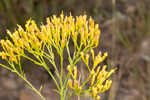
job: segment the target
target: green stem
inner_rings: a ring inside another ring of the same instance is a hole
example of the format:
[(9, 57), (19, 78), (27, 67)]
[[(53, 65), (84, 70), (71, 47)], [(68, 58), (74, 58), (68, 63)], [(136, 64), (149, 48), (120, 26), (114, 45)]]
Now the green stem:
[(56, 85), (58, 89), (59, 91), (60, 89), (60, 88), (55, 78), (49, 69), (45, 68), (49, 74), (52, 78)]
[(56, 72), (56, 74), (59, 78), (59, 75), (60, 77), (59, 72), (56, 66), (54, 59), (54, 54), (52, 50), (52, 47), (50, 46), (46, 46), (48, 50), (49, 54), (48, 54), (45, 52), (44, 51), (45, 56), (43, 55), (53, 66)]
[(43, 58), (44, 57), (41, 57), (43, 65), (45, 69), (49, 74), (52, 78), (56, 85), (58, 89), (59, 91), (60, 89), (60, 88), (54, 76), (45, 62)]
[(61, 78), (63, 78), (63, 49), (60, 56), (61, 58), (60, 57), (61, 62)]
[(19, 64), (17, 65), (19, 65), (20, 73), (23, 74), (23, 71), (21, 66), (21, 62), (19, 60)]
[(70, 43), (67, 43), (66, 47), (68, 55), (68, 59), (70, 64), (72, 63), (72, 61), (69, 48), (68, 44)]
[(43, 100), (47, 100), (45, 98), (34, 86), (24, 77), (17, 71), (16, 70), (16, 74), (20, 77), (29, 85), (31, 89), (37, 93), (41, 98)]
[(90, 80), (91, 76), (88, 76), (87, 80), (80, 86), (82, 87)]
[(64, 100), (64, 92), (63, 79), (63, 50), (61, 50), (60, 58), (61, 62), (60, 61), (61, 67), (61, 74), (60, 78), (61, 90), (60, 92), (61, 100)]
[(1, 65), (2, 67), (12, 71), (12, 69), (5, 65), (1, 64), (0, 63), (0, 67)]
[(20, 74), (14, 65), (14, 64), (8, 61), (8, 62), (10, 65), (11, 67), (12, 65), (13, 71), (14, 72), (22, 79), (29, 85), (31, 89), (37, 93), (41, 98), (42, 100), (46, 100), (44, 96), (39, 92), (41, 91), (39, 91), (26, 79), (25, 75), (22, 75), (22, 73)]
[(20, 55), (22, 56), (35, 63), (36, 64), (41, 66), (42, 64), (35, 60), (25, 55)]

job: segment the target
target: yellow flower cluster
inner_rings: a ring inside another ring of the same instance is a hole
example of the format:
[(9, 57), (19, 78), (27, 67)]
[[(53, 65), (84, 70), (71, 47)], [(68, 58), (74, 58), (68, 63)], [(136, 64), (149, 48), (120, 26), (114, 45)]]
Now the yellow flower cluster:
[(79, 86), (79, 81), (77, 79), (77, 66), (75, 66), (73, 67), (73, 71), (72, 73), (72, 69), (70, 65), (69, 66), (68, 64), (67, 69), (69, 73), (73, 78), (73, 80), (71, 79), (69, 79), (68, 84), (70, 88), (74, 89), (79, 92), (83, 89), (81, 88), (83, 87)]
[[(99, 94), (104, 92), (109, 89), (112, 83), (112, 81), (113, 80), (109, 79), (111, 75), (115, 72), (115, 69), (112, 69), (109, 71), (106, 70), (107, 66), (105, 65), (103, 65), (101, 69), (100, 65), (99, 67), (98, 64), (104, 61), (108, 55), (107, 53), (104, 53), (103, 57), (100, 51), (96, 57), (95, 58), (94, 50), (91, 50), (93, 61), (93, 66), (91, 70), (88, 64), (89, 64), (89, 56), (87, 53), (84, 57), (84, 53), (82, 51), (81, 54), (82, 60), (84, 61), (88, 68), (89, 72), (89, 80), (86, 82), (90, 82), (90, 87), (88, 89), (89, 94), (91, 94), (91, 96), (97, 100), (100, 100), (100, 98)], [(67, 68), (68, 71), (72, 76), (74, 80), (74, 84), (76, 84), (77, 79), (76, 78), (77, 71), (75, 70), (77, 70), (76, 66), (74, 70), (73, 68), (74, 73), (75, 71), (76, 73), (73, 74), (72, 71), (70, 64)], [(78, 89), (80, 88), (81, 91), (83, 85), (81, 83), (81, 86), (79, 86), (79, 82), (78, 85), (78, 87), (72, 86), (72, 78), (71, 80), (70, 78), (69, 83), (70, 88), (74, 89)], [(82, 90), (82, 92), (84, 91), (86, 90)]]
[[(70, 39), (73, 41), (75, 49), (78, 49), (76, 54), (77, 56), (73, 58), (72, 62), (70, 57), (71, 64), (67, 66), (67, 69), (69, 73), (72, 78), (69, 79), (68, 82), (69, 87), (76, 91), (76, 93), (84, 93), (84, 91), (88, 91), (88, 92), (92, 97), (96, 99), (100, 99), (100, 98), (99, 94), (109, 89), (112, 83), (112, 80), (108, 78), (116, 71), (113, 69), (109, 71), (106, 70), (107, 66), (105, 65), (101, 67), (97, 65), (104, 61), (108, 55), (106, 52), (103, 56), (101, 52), (100, 51), (96, 57), (95, 58), (94, 50), (90, 49), (97, 47), (99, 42), (100, 32), (100, 30), (98, 24), (95, 24), (92, 18), (90, 16), (89, 20), (86, 15), (74, 17), (72, 15), (68, 16), (64, 16), (63, 13), (58, 17), (54, 15), (46, 20), (46, 24), (41, 24), (39, 27), (35, 22), (35, 21), (30, 19), (26, 22), (25, 26), (25, 30), (21, 25), (17, 25), (17, 29), (13, 32), (8, 31), (7, 29), (8, 36), (9, 34), (10, 39), (2, 40), (0, 40), (1, 48), (2, 46), (2, 51), (0, 51), (0, 56), (5, 60), (9, 62), (13, 62), (17, 64), (20, 62), (20, 57), (22, 56), (26, 56), (25, 51), (29, 51), (28, 52), (33, 54), (34, 55), (38, 54), (37, 58), (38, 58), (38, 56), (41, 61), (45, 61), (44, 60), (41, 56), (47, 57), (49, 59), (51, 55), (50, 56), (46, 53), (44, 51), (47, 46), (48, 51), (50, 51), (49, 54), (51, 52), (49, 48), (54, 47), (60, 55), (61, 56), (63, 56), (63, 51), (66, 46), (68, 52), (68, 46)], [(77, 68), (76, 66), (72, 67), (71, 65), (77, 64), (76, 63), (81, 56), (82, 59), (85, 63), (89, 71), (89, 76), (88, 80), (81, 84), (78, 78), (78, 73)], [(93, 62), (92, 70), (89, 66), (89, 61), (90, 55), (84, 52), (88, 52), (88, 50), (91, 50), (91, 51)], [(90, 82), (90, 87), (89, 85), (88, 90), (84, 90), (83, 86), (88, 82)], [(61, 64), (63, 69), (63, 61), (61, 58)], [(81, 50), (83, 48), (87, 48), (82, 50), (82, 53)], [(62, 68), (60, 72), (63, 72)], [(70, 52), (67, 53), (70, 54)]]
[(2, 47), (4, 51), (0, 52), (0, 56), (2, 56), (2, 60), (3, 59), (15, 62), (16, 63), (18, 63), (19, 59), (20, 61), (20, 56), (16, 54), (24, 53), (23, 52), (23, 50), (18, 47), (16, 47), (12, 44), (13, 43), (9, 41), (11, 40), (5, 40), (7, 41), (1, 40), (0, 42)]
[[(20, 55), (25, 52), (24, 51), (24, 50), (31, 51), (31, 50), (39, 52), (41, 51), (45, 43), (46, 44), (51, 45), (59, 50), (63, 49), (66, 45), (66, 44), (71, 38), (73, 41), (75, 46), (77, 46), (80, 44), (84, 44), (85, 48), (88, 44), (89, 45), (92, 47), (94, 47), (98, 45), (99, 41), (100, 32), (98, 24), (95, 24), (92, 18), (87, 19), (87, 16), (85, 15), (81, 16), (77, 16), (75, 19), (73, 16), (64, 16), (63, 13), (58, 17), (57, 18), (55, 14), (54, 16), (46, 19), (47, 24), (45, 25), (41, 24), (40, 27), (38, 27), (34, 20), (28, 20), (25, 25), (25, 29), (23, 29), (19, 24), (16, 30), (12, 33), (8, 30), (7, 32), (9, 35), (12, 41), (8, 40), (1, 40), (1, 44), (3, 49), (4, 50), (0, 52), (0, 57), (1, 55), (3, 59), (8, 60), (9, 57), (9, 60), (17, 63)], [(80, 39), (80, 43), (77, 43), (77, 40)]]
[(109, 71), (106, 71), (107, 66), (105, 64), (102, 68), (102, 69), (100, 72), (100, 67), (96, 68), (96, 71), (92, 71), (91, 78), (90, 82), (91, 84), (92, 97), (98, 99), (99, 100), (100, 98), (100, 96), (98, 94), (102, 93), (109, 89), (112, 83), (112, 80), (108, 78), (112, 75), (112, 72), (113, 74), (115, 70), (113, 69)]

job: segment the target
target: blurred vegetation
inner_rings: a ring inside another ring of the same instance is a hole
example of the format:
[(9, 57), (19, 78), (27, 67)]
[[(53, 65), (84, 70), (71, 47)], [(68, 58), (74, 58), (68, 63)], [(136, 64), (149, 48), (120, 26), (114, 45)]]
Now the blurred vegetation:
[[(105, 50), (106, 49), (109, 51), (111, 56), (110, 61), (108, 59), (108, 63), (112, 66), (118, 66), (118, 71), (114, 78), (114, 82), (111, 90), (107, 97), (108, 100), (116, 100), (119, 89), (124, 84), (124, 80), (130, 81), (130, 77), (133, 81), (140, 83), (132, 86), (132, 88), (136, 88), (136, 90), (140, 92), (140, 96), (138, 100), (150, 100), (150, 60), (150, 52), (149, 54), (150, 46), (150, 7), (150, 0), (0, 0), (0, 30), (1, 38), (5, 37), (5, 29), (12, 29), (18, 24), (24, 25), (25, 21), (30, 18), (34, 19), (39, 25), (43, 21), (45, 21), (45, 18), (54, 14), (59, 14), (63, 11), (66, 15), (70, 13), (74, 16), (86, 13), (88, 16), (92, 16), (95, 20), (97, 24), (98, 22), (102, 31), (101, 43), (99, 49)], [(128, 90), (129, 88), (130, 84), (126, 84)], [(148, 46), (145, 46), (145, 42), (149, 44)]]

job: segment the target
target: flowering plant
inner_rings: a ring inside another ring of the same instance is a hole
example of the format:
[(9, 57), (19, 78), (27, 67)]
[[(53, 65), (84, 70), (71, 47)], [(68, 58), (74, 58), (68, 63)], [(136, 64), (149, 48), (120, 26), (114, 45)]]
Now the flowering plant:
[[(100, 30), (98, 24), (95, 24), (92, 18), (87, 19), (86, 15), (74, 17), (70, 15), (71, 16), (64, 16), (63, 13), (57, 18), (55, 14), (52, 18), (47, 18), (46, 25), (42, 24), (38, 27), (34, 20), (28, 20), (25, 25), (25, 29), (18, 25), (17, 29), (13, 33), (7, 30), (8, 36), (9, 34), (10, 39), (2, 40), (0, 42), (2, 47), (2, 51), (0, 51), (0, 55), (3, 60), (7, 61), (9, 65), (7, 65), (0, 63), (0, 67), (1, 66), (15, 73), (27, 83), (31, 88), (34, 91), (40, 96), (42, 100), (45, 100), (45, 97), (41, 93), (41, 91), (37, 89), (28, 81), (26, 76), (21, 65), (21, 58), (25, 58), (28, 59), (34, 63), (43, 67), (49, 74), (52, 78), (57, 87), (57, 91), (60, 95), (60, 100), (64, 100), (68, 98), (73, 94), (80, 96), (86, 93), (90, 96), (96, 99), (100, 99), (99, 94), (104, 92), (110, 88), (112, 81), (110, 77), (115, 70), (116, 69), (111, 69), (110, 71), (106, 71), (107, 65), (97, 66), (104, 61), (108, 55), (107, 53), (102, 54), (100, 51), (96, 57), (93, 49), (99, 45)], [(79, 78), (79, 73), (77, 63), (82, 60), (85, 64), (89, 72), (88, 77), (84, 82), (81, 82)], [(64, 78), (64, 64), (64, 50), (68, 51), (67, 52), (68, 60), (69, 63), (67, 67), (68, 73)], [(56, 65), (54, 49), (55, 49), (60, 57), (60, 67)], [(47, 59), (52, 65), (55, 70), (56, 77), (51, 71), (50, 68), (46, 63), (45, 59)], [(70, 52), (70, 48), (69, 44), (71, 40), (74, 47), (74, 52), (72, 55)], [(93, 66), (89, 65), (89, 59), (90, 57), (89, 52), (91, 52), (91, 56), (93, 61)], [(32, 54), (35, 58), (28, 56), (26, 52)], [(89, 87), (85, 84), (90, 84)]]

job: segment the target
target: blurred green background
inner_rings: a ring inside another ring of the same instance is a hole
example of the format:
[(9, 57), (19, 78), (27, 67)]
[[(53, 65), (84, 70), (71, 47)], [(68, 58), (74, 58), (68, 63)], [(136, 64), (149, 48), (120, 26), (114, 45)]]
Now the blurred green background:
[[(102, 98), (102, 100), (150, 100), (150, 5), (150, 0), (0, 0), (0, 38), (4, 38), (6, 35), (6, 29), (10, 29), (11, 31), (15, 28), (17, 24), (24, 25), (26, 20), (31, 18), (35, 20), (39, 25), (41, 22), (45, 22), (45, 18), (50, 16), (54, 14), (59, 15), (63, 11), (64, 15), (69, 15), (71, 11), (73, 16), (81, 15), (86, 14), (93, 17), (96, 23), (98, 23), (102, 32), (100, 39), (100, 43), (97, 50), (105, 51), (109, 51), (109, 58), (107, 62), (110, 66), (119, 68), (113, 77), (113, 83), (111, 89), (105, 94), (105, 98)], [(21, 99), (16, 96), (16, 99), (12, 97), (13, 98), (2, 99), (1, 97), (7, 96), (8, 93), (0, 95), (0, 100), (24, 100), (26, 99)], [(0, 92), (3, 88), (1, 82), (0, 84)], [(0, 77), (5, 77), (1, 71)], [(14, 95), (10, 93), (10, 95)], [(0, 69), (3, 70), (5, 69)]]

